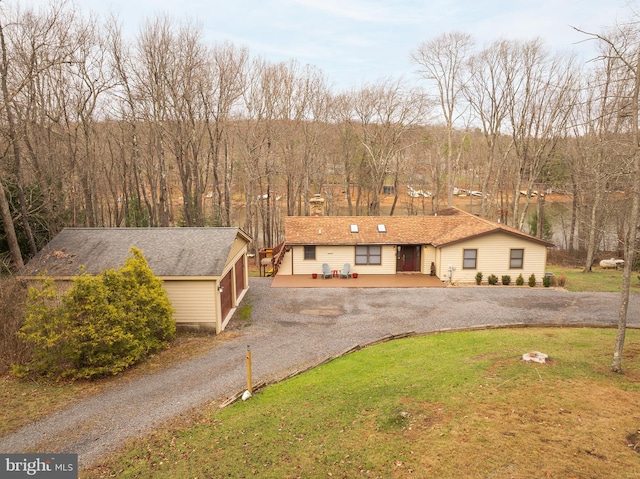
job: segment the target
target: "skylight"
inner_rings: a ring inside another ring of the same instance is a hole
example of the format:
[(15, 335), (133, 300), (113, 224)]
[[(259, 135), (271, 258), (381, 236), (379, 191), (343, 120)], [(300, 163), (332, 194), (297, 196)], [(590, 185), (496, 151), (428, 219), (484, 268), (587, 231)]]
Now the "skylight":
[(350, 228), (351, 233), (358, 233), (359, 231), (358, 225), (356, 224), (352, 224), (351, 223)]
[(384, 233), (388, 230), (386, 230), (386, 226), (383, 224), (378, 224), (377, 227), (379, 233)]

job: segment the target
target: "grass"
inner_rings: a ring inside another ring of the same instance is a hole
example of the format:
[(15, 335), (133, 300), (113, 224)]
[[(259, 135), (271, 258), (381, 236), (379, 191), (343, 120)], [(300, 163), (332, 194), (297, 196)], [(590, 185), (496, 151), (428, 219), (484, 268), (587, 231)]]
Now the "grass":
[[(565, 287), (568, 291), (575, 292), (621, 292), (622, 286), (622, 270), (603, 269), (598, 266), (594, 266), (591, 273), (583, 273), (583, 268), (568, 267), (553, 265), (547, 265), (547, 271), (554, 273), (557, 278), (563, 275), (567, 278)], [(638, 272), (632, 272), (630, 292), (640, 292), (640, 281)]]
[[(223, 410), (207, 410), (190, 424), (155, 432), (151, 437), (133, 441), (122, 455), (112, 457), (105, 463), (80, 473), (82, 478), (214, 478), (373, 477), (392, 478), (425, 477), (530, 478), (631, 478), (640, 476), (640, 457), (636, 451), (640, 426), (640, 331), (628, 330), (624, 376), (609, 373), (615, 329), (557, 329), (514, 329), (441, 334), (399, 340), (367, 348), (260, 391), (246, 402), (238, 402)], [(553, 361), (545, 365), (523, 363), (521, 354), (534, 350), (548, 353)]]

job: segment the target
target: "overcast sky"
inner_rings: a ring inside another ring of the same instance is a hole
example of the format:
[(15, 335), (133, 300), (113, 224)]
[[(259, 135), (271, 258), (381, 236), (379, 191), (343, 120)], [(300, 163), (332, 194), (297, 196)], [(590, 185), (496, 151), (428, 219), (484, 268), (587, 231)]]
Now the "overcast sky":
[[(203, 27), (206, 41), (211, 44), (226, 41), (248, 48), (252, 56), (262, 56), (274, 62), (292, 59), (319, 67), (336, 89), (347, 89), (388, 77), (412, 79), (415, 68), (409, 56), (420, 44), (446, 32), (459, 31), (471, 34), (480, 45), (502, 38), (515, 39), (542, 38), (553, 52), (575, 51), (585, 60), (595, 54), (590, 42), (579, 42), (586, 37), (573, 30), (572, 26), (596, 32), (630, 16), (626, 0), (314, 0), (77, 0), (76, 4), (85, 13), (90, 11), (103, 15), (113, 12), (122, 20), (126, 35), (135, 36), (144, 19), (162, 12), (178, 20), (189, 18), (198, 20)], [(43, 4), (48, 0), (16, 0), (20, 5)]]

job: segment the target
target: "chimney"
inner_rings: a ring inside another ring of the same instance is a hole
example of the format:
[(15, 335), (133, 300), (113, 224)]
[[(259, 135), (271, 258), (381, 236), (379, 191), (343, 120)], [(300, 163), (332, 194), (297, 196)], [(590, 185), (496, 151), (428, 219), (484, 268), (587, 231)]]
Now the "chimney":
[(314, 197), (309, 200), (310, 210), (310, 216), (325, 216), (325, 199), (319, 194), (315, 194)]

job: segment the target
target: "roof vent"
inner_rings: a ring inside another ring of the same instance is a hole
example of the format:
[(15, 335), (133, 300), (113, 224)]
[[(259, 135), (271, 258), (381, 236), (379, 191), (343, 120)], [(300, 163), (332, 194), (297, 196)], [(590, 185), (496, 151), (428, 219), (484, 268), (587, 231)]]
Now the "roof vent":
[(351, 233), (358, 233), (359, 231), (358, 225), (356, 224), (352, 224), (351, 223), (350, 228)]
[(377, 227), (379, 233), (385, 233), (387, 232), (386, 227), (384, 224), (378, 224)]

